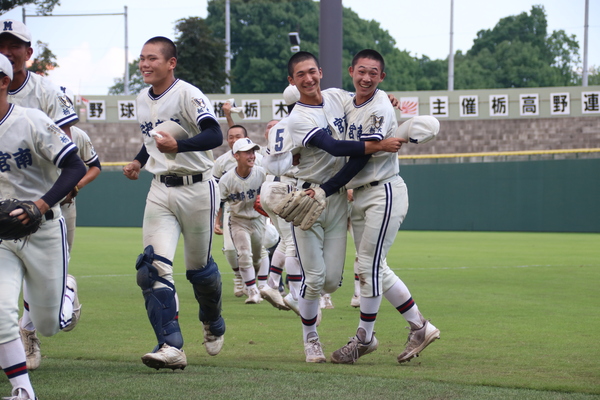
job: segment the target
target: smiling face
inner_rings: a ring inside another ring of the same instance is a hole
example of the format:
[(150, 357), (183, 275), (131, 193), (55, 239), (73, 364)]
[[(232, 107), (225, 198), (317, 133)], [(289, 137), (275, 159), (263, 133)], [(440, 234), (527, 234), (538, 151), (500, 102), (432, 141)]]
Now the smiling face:
[(356, 94), (355, 98), (357, 104), (361, 104), (370, 98), (377, 88), (378, 84), (384, 80), (386, 74), (382, 71), (382, 67), (379, 61), (369, 58), (359, 58), (354, 66), (349, 67), (349, 73), (352, 79)]
[(233, 148), (233, 144), (239, 139), (246, 137), (245, 131), (241, 128), (237, 127), (231, 127), (227, 133), (227, 142), (231, 150)]
[(322, 103), (320, 84), (320, 80), (322, 79), (322, 70), (313, 59), (307, 59), (296, 63), (293, 67), (293, 74), (287, 78), (289, 83), (296, 86), (300, 93), (300, 101), (306, 104), (317, 105)]
[(177, 61), (174, 57), (167, 58), (164, 53), (163, 48), (164, 45), (160, 43), (146, 43), (143, 47), (140, 55), (139, 68), (145, 83), (152, 85), (155, 94), (161, 94), (174, 82), (174, 71)]
[(239, 151), (233, 155), (237, 161), (238, 165), (242, 170), (246, 170), (252, 168), (255, 163), (255, 151), (256, 150), (252, 149), (247, 151)]
[(33, 50), (28, 43), (23, 41), (11, 34), (4, 33), (0, 35), (0, 53), (6, 56), (13, 66), (13, 73), (17, 74), (24, 70), (26, 61), (28, 61), (33, 54)]

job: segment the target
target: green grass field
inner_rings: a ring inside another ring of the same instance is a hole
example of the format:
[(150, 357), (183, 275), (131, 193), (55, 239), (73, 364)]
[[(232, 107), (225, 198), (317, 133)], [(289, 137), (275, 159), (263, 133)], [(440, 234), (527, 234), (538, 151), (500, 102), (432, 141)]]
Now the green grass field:
[[(300, 321), (293, 312), (278, 311), (266, 302), (256, 305), (245, 305), (242, 299), (233, 297), (232, 274), (221, 253), (222, 237), (215, 237), (214, 256), (223, 274), (223, 314), (228, 325), (223, 351), (213, 358), (204, 351), (196, 301), (185, 275), (181, 248), (174, 261), (180, 302), (180, 319), (189, 366), (183, 371), (158, 371), (145, 367), (139, 358), (154, 347), (155, 339), (145, 313), (141, 292), (135, 281), (135, 259), (142, 249), (140, 228), (78, 228), (70, 270), (77, 277), (83, 310), (81, 322), (74, 331), (42, 339), (43, 365), (30, 375), (39, 400), (68, 399), (444, 399), (600, 399), (600, 289), (600, 234), (585, 234), (401, 231), (387, 261), (408, 286), (422, 313), (441, 330), (441, 338), (425, 350), (420, 357), (400, 366), (395, 358), (403, 350), (408, 332), (404, 319), (384, 300), (375, 326), (380, 345), (376, 352), (360, 359), (355, 365), (307, 364), (304, 360)], [(344, 286), (332, 295), (335, 310), (324, 310), (319, 333), (327, 356), (354, 335), (358, 322), (358, 310), (349, 306), (353, 288), (353, 245), (348, 246)], [(10, 394), (10, 385), (4, 376), (0, 395)]]

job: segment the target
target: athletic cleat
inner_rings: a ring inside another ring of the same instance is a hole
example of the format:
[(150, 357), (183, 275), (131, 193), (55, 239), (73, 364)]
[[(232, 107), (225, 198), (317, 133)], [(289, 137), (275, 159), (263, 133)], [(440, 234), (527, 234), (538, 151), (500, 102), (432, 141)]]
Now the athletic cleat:
[(210, 326), (208, 324), (204, 325), (203, 323), (203, 328), (204, 340), (203, 344), (206, 350), (209, 355), (214, 356), (218, 355), (222, 348), (224, 341), (224, 335), (219, 336), (215, 336), (210, 330)]
[(358, 308), (360, 307), (360, 296), (354, 295), (353, 296), (350, 303), (351, 307)]
[(10, 397), (4, 397), (1, 399), (6, 400), (37, 400), (37, 396), (33, 399), (31, 398), (26, 390), (22, 388), (17, 388), (12, 391), (12, 393)]
[(80, 319), (81, 311), (81, 305), (78, 298), (78, 294), (77, 283), (74, 276), (70, 275), (67, 275), (67, 280), (66, 287), (74, 292), (73, 307), (73, 311), (72, 316), (71, 323), (61, 330), (67, 332), (72, 331), (75, 327)]
[(292, 293), (288, 293), (283, 299), (284, 302), (289, 309), (293, 311), (299, 316), (300, 316), (299, 306), (298, 305), (298, 301), (293, 299)]
[(320, 298), (320, 308), (323, 309), (334, 309), (333, 302), (332, 304), (331, 295), (327, 293), (325, 294), (323, 294)]
[(362, 327), (357, 330), (357, 335), (351, 338), (349, 342), (344, 346), (332, 353), (331, 358), (331, 363), (344, 364), (353, 364), (362, 356), (374, 352), (378, 347), (378, 341), (374, 334), (370, 342), (366, 343), (360, 339), (365, 337), (366, 333)]
[(236, 297), (240, 297), (244, 296), (244, 285), (241, 277), (235, 277), (233, 278), (234, 286), (234, 294)]
[[(30, 331), (22, 328), (20, 328), (20, 334), (23, 345), (25, 350), (26, 356), (26, 364), (28, 370), (33, 370), (38, 369), (41, 363), (41, 358), (40, 341), (36, 334), (35, 330)], [(19, 327), (21, 321), (19, 319)]]
[(252, 288), (247, 290), (248, 294), (248, 298), (245, 300), (245, 304), (259, 304), (262, 300), (261, 294), (257, 288)]
[(325, 363), (326, 359), (324, 355), (322, 346), (315, 331), (308, 334), (308, 341), (304, 345), (305, 348), (306, 362), (315, 363)]
[(422, 328), (416, 329), (410, 321), (411, 329), (409, 333), (405, 350), (399, 355), (397, 359), (399, 363), (410, 361), (413, 357), (418, 357), (421, 351), (422, 351), (435, 340), (440, 338), (440, 331), (427, 320), (424, 320)]
[(276, 308), (281, 310), (285, 310), (287, 311), (291, 309), (284, 303), (281, 294), (278, 289), (271, 288), (267, 285), (260, 288), (260, 293), (263, 299), (267, 301)]
[(187, 361), (185, 353), (181, 350), (164, 343), (158, 351), (146, 354), (141, 358), (144, 364), (151, 368), (159, 369), (162, 368), (169, 368), (173, 370), (178, 369), (184, 369), (187, 365)]

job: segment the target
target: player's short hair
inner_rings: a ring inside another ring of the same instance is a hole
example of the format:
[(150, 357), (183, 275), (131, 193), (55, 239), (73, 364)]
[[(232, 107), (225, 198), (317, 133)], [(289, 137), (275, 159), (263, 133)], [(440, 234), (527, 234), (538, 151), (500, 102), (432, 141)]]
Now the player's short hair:
[(145, 44), (157, 44), (161, 45), (161, 51), (164, 56), (167, 60), (173, 58), (177, 59), (177, 50), (176, 46), (173, 41), (165, 37), (161, 36), (157, 36), (147, 40)]
[(245, 127), (241, 125), (234, 125), (228, 128), (230, 129), (227, 130), (227, 134), (231, 129), (236, 128), (241, 128), (244, 134), (244, 137), (248, 137), (248, 133)]
[(298, 63), (313, 59), (319, 69), (321, 68), (318, 59), (312, 53), (301, 51), (296, 53), (292, 56), (288, 62), (288, 76), (293, 77), (294, 68)]
[(352, 61), (352, 67), (354, 68), (359, 59), (364, 58), (374, 60), (379, 62), (381, 66), (381, 72), (384, 72), (385, 68), (385, 62), (383, 56), (378, 52), (374, 50), (370, 49), (364, 49), (357, 53), (354, 57)]

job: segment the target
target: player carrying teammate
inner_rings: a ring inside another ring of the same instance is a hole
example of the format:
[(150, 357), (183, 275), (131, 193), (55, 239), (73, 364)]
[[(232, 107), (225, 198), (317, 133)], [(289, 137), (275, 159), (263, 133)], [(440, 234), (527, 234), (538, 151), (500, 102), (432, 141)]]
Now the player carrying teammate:
[[(400, 146), (400, 140), (392, 138), (376, 142), (342, 141), (346, 133), (344, 104), (350, 97), (349, 93), (338, 90), (321, 92), (320, 85), (322, 71), (315, 56), (307, 52), (298, 52), (291, 57), (288, 63), (288, 81), (300, 90), (300, 98), (289, 118), (288, 126), (294, 149), (292, 151), (301, 154), (296, 175), (298, 179), (297, 188), (301, 190), (317, 187), (328, 180), (344, 166), (345, 160), (342, 156), (364, 155), (382, 151), (396, 152)], [(326, 200), (326, 208), (312, 227), (305, 231), (295, 227), (293, 231), (304, 276), (299, 301), (299, 306), (303, 329), (303, 338), (307, 362), (326, 362), (316, 328), (317, 316), (319, 312), (319, 298), (322, 292), (333, 293), (341, 284), (346, 248), (347, 226), (347, 201), (345, 188), (329, 195)]]
[[(10, 104), (7, 99), (9, 86), (13, 76), (11, 64), (5, 56), (0, 55), (0, 154), (4, 154), (2, 172), (0, 176), (0, 192), (3, 199), (14, 198), (33, 201), (44, 217), (41, 227), (24, 242), (3, 240), (0, 244), (0, 268), (2, 275), (0, 282), (0, 363), (13, 388), (11, 399), (33, 400), (35, 396), (26, 367), (26, 355), (21, 341), (18, 322), (20, 285), (24, 280), (29, 290), (28, 302), (30, 318), (42, 335), (49, 336), (76, 324), (78, 318), (73, 311), (78, 303), (76, 285), (67, 275), (67, 248), (64, 223), (58, 203), (85, 174), (85, 168), (77, 154), (77, 148), (57, 125), (41, 111)], [(29, 219), (23, 210), (16, 209), (12, 214), (25, 222)]]
[(158, 343), (154, 350), (141, 358), (145, 365), (154, 368), (184, 369), (188, 362), (182, 348), (184, 343), (178, 321), (178, 301), (173, 278), (173, 261), (180, 233), (184, 239), (186, 276), (192, 285), (200, 310), (199, 316), (203, 326), (205, 348), (209, 355), (218, 355), (224, 342), (225, 322), (221, 315), (221, 275), (211, 255), (213, 228), (219, 200), (219, 191), (211, 172), (213, 161), (211, 150), (222, 144), (223, 136), (209, 100), (198, 88), (176, 78), (173, 73), (177, 63), (177, 51), (174, 43), (166, 37), (153, 37), (144, 44), (140, 57), (139, 68), (145, 82), (152, 86), (142, 91), (137, 99), (138, 116), (144, 143), (138, 155), (123, 170), (125, 176), (133, 180), (138, 179), (142, 166), (154, 175), (146, 202), (143, 224), (143, 237), (144, 253), (139, 256), (136, 264), (138, 284), (142, 290), (149, 319), (155, 333)]
[[(325, 186), (345, 175), (350, 181), (345, 180), (337, 182), (333, 190), (344, 185), (353, 191), (354, 200), (351, 215), (353, 235), (357, 252), (357, 271), (361, 281), (360, 306), (360, 320), (356, 335), (347, 344), (333, 353), (330, 360), (335, 363), (353, 363), (360, 357), (376, 350), (379, 344), (374, 334), (374, 325), (383, 295), (402, 315), (408, 322), (411, 328), (407, 348), (397, 357), (400, 363), (408, 361), (417, 355), (439, 336), (439, 330), (428, 321), (423, 318), (407, 287), (387, 265), (386, 256), (395, 239), (400, 226), (408, 210), (408, 198), (406, 185), (398, 173), (399, 167), (396, 153), (383, 153), (351, 158), (343, 170)], [(360, 52), (354, 57), (349, 72), (356, 90), (354, 100), (347, 105), (348, 139), (359, 141), (380, 141), (394, 136), (397, 128), (395, 113), (386, 93), (376, 88), (385, 77), (383, 57), (376, 51), (367, 49)], [(415, 117), (426, 120), (432, 117)]]

